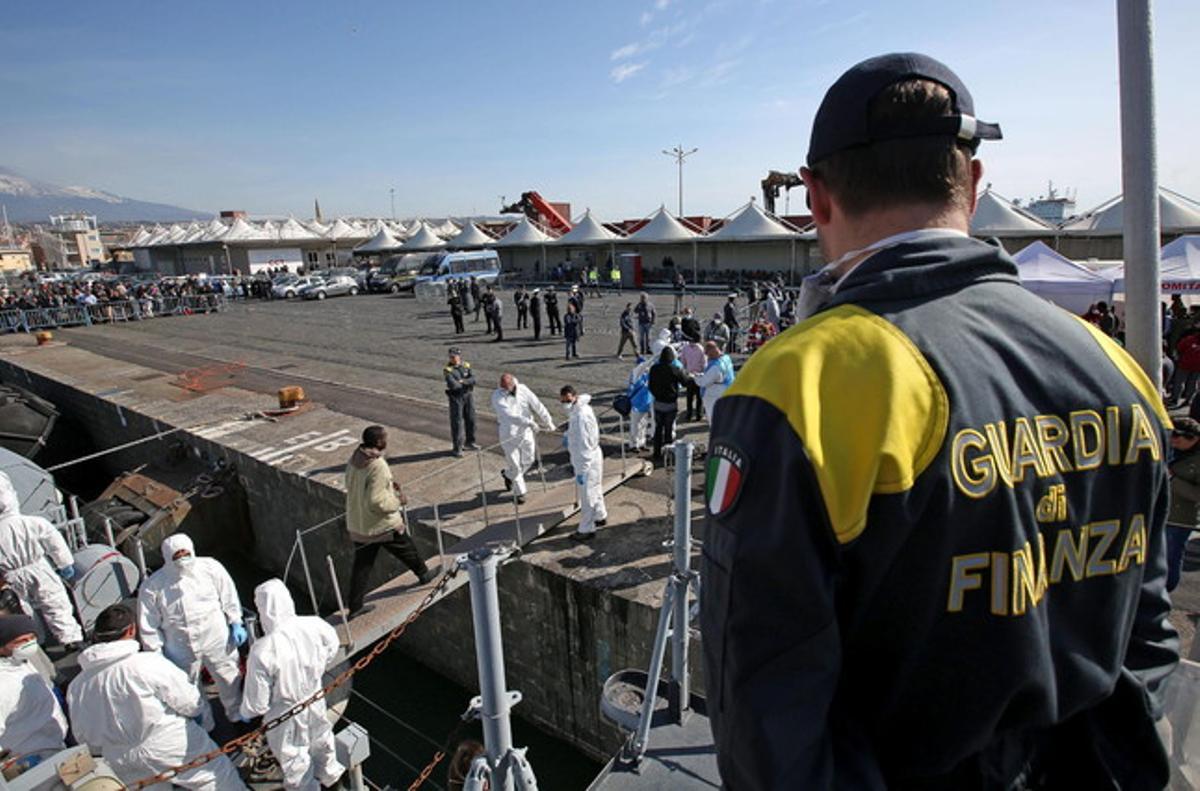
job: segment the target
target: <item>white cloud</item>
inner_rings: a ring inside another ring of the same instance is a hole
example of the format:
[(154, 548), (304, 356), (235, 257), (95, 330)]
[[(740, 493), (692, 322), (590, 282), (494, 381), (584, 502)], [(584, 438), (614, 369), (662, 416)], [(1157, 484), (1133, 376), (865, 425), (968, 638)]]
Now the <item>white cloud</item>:
[(671, 0), (656, 0), (655, 5), (655, 9), (660, 11), (666, 9), (670, 4)]
[(610, 76), (615, 83), (619, 84), (633, 76), (644, 68), (648, 63), (644, 61), (637, 63), (631, 63), (621, 64), (613, 68), (610, 73)]
[(684, 66), (670, 68), (665, 71), (660, 86), (663, 89), (668, 89), (682, 85), (693, 79), (695, 73), (691, 68)]
[(638, 53), (640, 49), (640, 45), (635, 42), (621, 47), (613, 51), (610, 56), (611, 61), (621, 60), (632, 57)]
[(639, 22), (640, 26), (644, 27), (648, 26), (653, 19), (653, 15), (650, 11), (645, 11), (640, 15)]

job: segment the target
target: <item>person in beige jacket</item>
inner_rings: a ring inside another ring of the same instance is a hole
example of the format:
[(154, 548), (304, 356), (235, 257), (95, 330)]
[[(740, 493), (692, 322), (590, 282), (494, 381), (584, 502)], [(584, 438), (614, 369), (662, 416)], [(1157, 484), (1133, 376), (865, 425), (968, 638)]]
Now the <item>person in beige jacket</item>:
[(376, 557), (381, 549), (385, 549), (416, 574), (420, 584), (428, 583), (440, 569), (427, 567), (411, 537), (406, 531), (402, 508), (406, 501), (398, 483), (394, 481), (384, 453), (387, 446), (387, 436), (385, 427), (372, 424), (363, 431), (361, 445), (355, 450), (348, 463), (345, 474), (347, 530), (355, 547), (348, 612), (352, 617), (363, 609), (368, 582)]

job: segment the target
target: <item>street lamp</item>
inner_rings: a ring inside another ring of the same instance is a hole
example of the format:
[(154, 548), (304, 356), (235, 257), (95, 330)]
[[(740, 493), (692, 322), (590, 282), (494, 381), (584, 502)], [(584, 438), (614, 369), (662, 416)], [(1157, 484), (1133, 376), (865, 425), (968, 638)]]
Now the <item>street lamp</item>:
[(697, 152), (698, 148), (693, 148), (687, 152), (683, 148), (681, 143), (674, 148), (669, 150), (664, 149), (662, 153), (675, 158), (678, 168), (678, 216), (683, 217), (683, 168), (684, 160), (689, 156)]
[(396, 218), (395, 207), (395, 189), (390, 187), (389, 191), (391, 200), (391, 218), (394, 222)]

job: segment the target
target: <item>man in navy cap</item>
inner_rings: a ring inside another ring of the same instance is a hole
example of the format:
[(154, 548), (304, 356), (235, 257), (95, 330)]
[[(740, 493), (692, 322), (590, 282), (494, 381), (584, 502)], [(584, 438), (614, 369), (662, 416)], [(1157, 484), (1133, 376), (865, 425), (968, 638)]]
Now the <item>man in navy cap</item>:
[(970, 94), (950, 68), (922, 54), (890, 54), (851, 67), (829, 90), (816, 113), (803, 178), (827, 267), (803, 281), (796, 326), (757, 352), (715, 406), (707, 463), (708, 528), (703, 561), (702, 620), (708, 702), (723, 780), (729, 789), (916, 788), (961, 789), (1164, 788), (1168, 762), (1155, 729), (1161, 685), (1177, 661), (1177, 637), (1169, 624), (1163, 528), (1169, 499), (1164, 450), (1169, 422), (1158, 392), (1129, 356), (1103, 333), (1022, 289), (1014, 263), (998, 244), (973, 240), (967, 232), (983, 167), (974, 156), (980, 141), (1000, 139), (999, 127), (976, 119)]

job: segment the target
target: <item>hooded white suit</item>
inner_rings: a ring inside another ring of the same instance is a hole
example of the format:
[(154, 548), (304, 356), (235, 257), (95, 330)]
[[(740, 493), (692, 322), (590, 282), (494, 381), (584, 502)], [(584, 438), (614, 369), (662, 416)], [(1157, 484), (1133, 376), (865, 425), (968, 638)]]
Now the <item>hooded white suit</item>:
[[(211, 710), (198, 689), (179, 668), (156, 652), (140, 652), (138, 643), (131, 639), (100, 643), (90, 646), (79, 655), (81, 671), (68, 687), (67, 700), (73, 734), (77, 741), (98, 749), (124, 783), (128, 785), (217, 748), (194, 717), (211, 722)], [(223, 756), (150, 788), (165, 789), (174, 786), (211, 791), (246, 788), (228, 757)]]
[(0, 573), (22, 601), (42, 616), (54, 637), (63, 645), (80, 642), (83, 638), (82, 630), (74, 615), (73, 606), (63, 582), (55, 570), (74, 565), (73, 557), (63, 537), (48, 520), (37, 516), (25, 516), (20, 513), (18, 496), (7, 475), (0, 473)]
[[(600, 437), (597, 418), (590, 405), (591, 395), (581, 393), (568, 408), (569, 419), (567, 431), (569, 455), (576, 477), (576, 483), (581, 509), (581, 521), (577, 532), (584, 533), (596, 532), (596, 520), (607, 520), (607, 515), (603, 494), (603, 454), (599, 444)], [(584, 482), (579, 484), (579, 476), (583, 476)]]
[[(232, 579), (220, 562), (210, 557), (195, 557), (193, 543), (187, 535), (177, 533), (165, 538), (161, 545), (165, 565), (150, 576), (140, 589), (138, 597), (139, 630), (142, 643), (148, 651), (159, 650), (186, 673), (193, 683), (197, 683), (202, 665), (214, 678), (226, 716), (235, 721), (239, 715), (242, 682), (238, 665), (238, 652), (230, 637), (230, 625), (242, 623), (241, 605)], [(195, 560), (186, 568), (172, 558), (181, 549), (191, 553)]]
[(526, 386), (517, 382), (514, 376), (514, 393), (498, 388), (492, 392), (491, 404), (499, 423), (498, 430), (506, 461), (504, 473), (511, 483), (515, 496), (523, 496), (527, 490), (524, 475), (536, 460), (535, 430), (539, 420), (546, 431), (553, 431), (555, 426), (550, 414), (535, 394)]
[(0, 746), (15, 755), (62, 750), (67, 729), (66, 719), (51, 686), (31, 662), (15, 662), (0, 658)]
[[(654, 431), (653, 409), (644, 412), (632, 410), (630, 416), (629, 432), (630, 444), (636, 450), (642, 450), (647, 444)], [(673, 347), (670, 330), (663, 328), (651, 343), (651, 355), (645, 358), (632, 369), (629, 379), (630, 384), (634, 382), (647, 372), (658, 361), (663, 349), (669, 346)]]
[[(320, 618), (313, 616), (297, 616), (292, 598), (285, 585), (278, 579), (270, 579), (255, 588), (255, 601), (265, 636), (254, 643), (248, 661), (242, 713), (247, 720), (260, 715), (270, 720), (310, 697), (320, 689), (324, 672), (338, 650), (339, 642), (334, 628)], [(332, 728), (326, 716), (326, 702), (322, 697), (287, 721), (266, 733), (267, 741), (283, 771), (285, 789), (318, 789), (320, 784), (331, 785), (345, 770), (337, 760)]]

